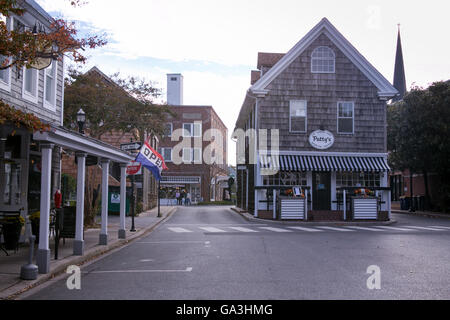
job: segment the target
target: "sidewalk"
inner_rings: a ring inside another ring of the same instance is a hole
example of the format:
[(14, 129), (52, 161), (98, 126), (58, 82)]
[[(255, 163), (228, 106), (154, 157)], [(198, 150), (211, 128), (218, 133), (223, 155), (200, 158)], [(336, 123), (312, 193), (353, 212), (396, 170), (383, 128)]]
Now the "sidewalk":
[[(22, 244), (17, 252), (12, 251), (8, 251), (9, 257), (0, 249), (0, 299), (11, 299), (13, 296), (25, 291), (42, 283), (65, 271), (69, 265), (80, 265), (114, 249), (118, 248), (146, 234), (155, 228), (159, 224), (169, 217), (176, 211), (176, 207), (170, 206), (160, 206), (161, 217), (157, 218), (157, 207), (143, 213), (135, 218), (135, 226), (136, 232), (130, 232), (131, 224), (131, 217), (126, 217), (126, 239), (118, 239), (119, 221), (119, 215), (108, 215), (108, 245), (99, 245), (99, 239), (100, 229), (89, 229), (84, 231), (84, 240), (85, 250), (83, 256), (73, 256), (73, 239), (66, 239), (64, 244), (60, 239), (58, 254), (58, 260), (55, 260), (54, 239), (50, 237), (50, 248), (51, 252), (50, 271), (48, 274), (38, 274), (37, 280), (21, 280), (20, 275), (21, 267), (28, 263), (29, 249), (29, 242)], [(37, 245), (35, 245), (34, 254), (36, 251)], [(101, 217), (97, 217), (98, 222)]]
[(291, 225), (308, 225), (312, 226), (317, 225), (327, 225), (331, 226), (333, 225), (337, 226), (348, 225), (358, 226), (367, 225), (390, 225), (396, 223), (397, 221), (391, 218), (391, 221), (312, 221), (290, 220), (276, 220), (257, 218), (250, 213), (237, 207), (231, 207), (230, 209), (235, 212), (241, 215), (245, 220), (250, 221), (264, 223), (286, 224)]

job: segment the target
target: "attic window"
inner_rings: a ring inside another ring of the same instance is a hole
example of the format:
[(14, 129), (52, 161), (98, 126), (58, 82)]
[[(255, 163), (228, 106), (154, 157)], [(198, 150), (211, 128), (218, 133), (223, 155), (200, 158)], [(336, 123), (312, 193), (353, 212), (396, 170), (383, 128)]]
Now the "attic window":
[(332, 49), (328, 47), (322, 46), (317, 48), (312, 52), (311, 59), (311, 73), (335, 73), (335, 55)]
[(177, 78), (175, 77), (171, 77), (171, 79), (169, 80), (173, 81), (177, 81)]

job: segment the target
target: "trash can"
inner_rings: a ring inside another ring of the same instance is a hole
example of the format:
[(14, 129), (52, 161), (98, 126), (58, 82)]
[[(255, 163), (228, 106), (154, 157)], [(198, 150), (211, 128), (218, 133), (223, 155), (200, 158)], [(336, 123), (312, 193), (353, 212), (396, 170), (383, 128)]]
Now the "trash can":
[(409, 210), (410, 206), (410, 198), (404, 196), (400, 198), (401, 211), (402, 210)]

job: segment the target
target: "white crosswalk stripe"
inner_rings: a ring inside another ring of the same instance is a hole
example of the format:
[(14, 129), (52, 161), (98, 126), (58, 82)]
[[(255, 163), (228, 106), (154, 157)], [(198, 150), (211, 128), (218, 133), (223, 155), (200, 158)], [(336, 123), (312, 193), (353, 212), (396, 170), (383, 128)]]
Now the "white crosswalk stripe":
[(412, 229), (408, 229), (396, 227), (386, 226), (374, 226), (377, 228), (381, 228), (390, 230), (405, 231), (415, 231)]
[(431, 226), (429, 227), (435, 228), (439, 228), (450, 229), (450, 227), (444, 226)]
[(212, 227), (198, 227), (201, 229), (208, 232), (225, 232), (227, 231), (218, 228)]
[(382, 232), (385, 230), (372, 228), (367, 227), (353, 226), (347, 226), (347, 228), (351, 228), (353, 229), (369, 231), (378, 232)]
[(356, 230), (351, 230), (342, 228), (338, 228), (325, 226), (318, 226), (318, 228), (330, 230), (344, 232), (352, 232)]
[(229, 226), (221, 226), (221, 228), (210, 226), (209, 227), (205, 226), (193, 227), (191, 229), (179, 227), (168, 227), (168, 230), (178, 233), (190, 233), (201, 230), (214, 233), (240, 232), (247, 233), (256, 233), (263, 230), (267, 231), (283, 233), (284, 232), (291, 232), (295, 231), (300, 232), (317, 232), (332, 231), (347, 232), (362, 231), (381, 232), (390, 230), (395, 231), (439, 231), (443, 232), (450, 231), (450, 227), (442, 226), (415, 226), (407, 225), (399, 227), (389, 226), (369, 226), (365, 227), (361, 226), (344, 226), (340, 227), (322, 226), (313, 226), (303, 227), (299, 226), (273, 227), (260, 227), (257, 225), (250, 225), (246, 227), (227, 225)]
[(422, 230), (439, 231), (445, 231), (442, 229), (438, 229), (429, 227), (413, 226), (409, 226), (407, 227), (412, 228)]
[(176, 227), (169, 227), (168, 229), (174, 232), (179, 233), (189, 233), (193, 231), (184, 228)]
[(313, 228), (297, 227), (289, 227), (287, 228), (298, 230), (309, 232), (321, 232), (324, 230), (313, 229)]
[(293, 232), (290, 230), (280, 228), (268, 227), (260, 227), (260, 229), (269, 230), (267, 231), (282, 232)]
[(231, 229), (242, 232), (257, 232), (259, 231), (243, 227), (230, 227), (230, 229)]

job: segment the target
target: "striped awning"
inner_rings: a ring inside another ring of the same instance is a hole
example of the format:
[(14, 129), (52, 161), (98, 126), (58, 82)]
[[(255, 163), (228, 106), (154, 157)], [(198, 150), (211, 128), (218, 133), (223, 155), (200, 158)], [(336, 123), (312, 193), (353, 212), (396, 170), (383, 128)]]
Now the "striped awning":
[(281, 155), (277, 156), (271, 155), (260, 155), (260, 164), (262, 169), (284, 171), (347, 171), (370, 172), (390, 171), (390, 169), (385, 158), (378, 156), (350, 156), (332, 155), (328, 156), (300, 155)]

